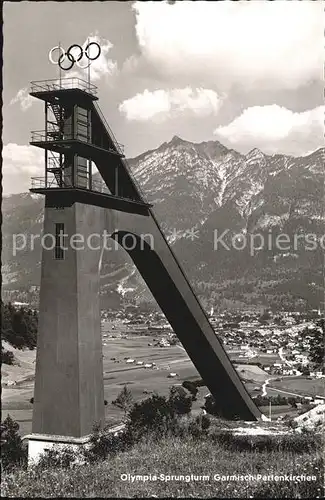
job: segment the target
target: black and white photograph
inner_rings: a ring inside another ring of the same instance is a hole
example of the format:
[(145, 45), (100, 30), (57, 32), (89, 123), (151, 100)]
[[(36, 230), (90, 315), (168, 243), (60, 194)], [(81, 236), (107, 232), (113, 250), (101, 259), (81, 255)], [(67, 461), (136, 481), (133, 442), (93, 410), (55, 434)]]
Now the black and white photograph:
[(324, 50), (325, 6), (323, 0), (267, 0), (55, 1), (5, 1), (2, 6), (2, 89), (1, 414), (1, 496), (7, 498), (324, 498), (325, 374), (324, 256), (325, 244)]

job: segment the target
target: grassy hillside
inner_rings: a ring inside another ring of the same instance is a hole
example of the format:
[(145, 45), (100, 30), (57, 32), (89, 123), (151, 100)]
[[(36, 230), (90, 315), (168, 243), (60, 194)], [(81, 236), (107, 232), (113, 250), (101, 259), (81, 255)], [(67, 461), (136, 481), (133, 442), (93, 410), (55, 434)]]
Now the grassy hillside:
[[(2, 478), (2, 495), (12, 497), (86, 497), (123, 498), (156, 497), (240, 498), (322, 498), (322, 464), (319, 451), (314, 450), (297, 452), (273, 451), (242, 451), (226, 449), (221, 443), (202, 438), (195, 440), (191, 437), (179, 438), (165, 438), (157, 442), (148, 437), (130, 450), (93, 465), (77, 466), (71, 469), (48, 468), (39, 470), (17, 471)], [(223, 476), (248, 474), (257, 475), (286, 474), (290, 475), (307, 474), (317, 476), (315, 481), (256, 481), (216, 480), (213, 476), (217, 474)], [(152, 480), (132, 480), (127, 474), (150, 476)], [(191, 474), (198, 476), (210, 476), (210, 479), (188, 480)], [(166, 476), (185, 475), (184, 481), (177, 478), (166, 480)], [(152, 476), (165, 474), (165, 480), (154, 480)]]

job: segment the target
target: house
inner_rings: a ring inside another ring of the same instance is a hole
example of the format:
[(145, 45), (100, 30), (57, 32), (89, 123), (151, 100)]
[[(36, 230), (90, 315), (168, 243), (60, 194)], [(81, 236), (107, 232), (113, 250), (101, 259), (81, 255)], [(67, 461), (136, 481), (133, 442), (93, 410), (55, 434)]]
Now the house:
[(161, 347), (169, 347), (170, 345), (171, 344), (167, 341), (168, 340), (164, 338), (160, 340), (159, 345)]
[(303, 365), (307, 365), (308, 363), (308, 357), (306, 355), (298, 354), (300, 355), (295, 355), (295, 359), (301, 363)]
[(294, 370), (292, 369), (283, 369), (283, 375), (292, 375), (294, 374)]

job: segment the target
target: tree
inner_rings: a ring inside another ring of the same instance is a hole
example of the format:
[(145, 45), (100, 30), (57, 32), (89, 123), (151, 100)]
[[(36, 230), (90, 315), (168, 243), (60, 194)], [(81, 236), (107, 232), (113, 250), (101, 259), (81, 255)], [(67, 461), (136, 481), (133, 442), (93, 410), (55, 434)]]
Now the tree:
[(316, 365), (320, 365), (324, 366), (325, 341), (325, 323), (324, 319), (317, 322), (317, 328), (311, 329), (308, 333), (313, 337), (310, 341), (310, 349), (309, 356), (310, 360), (316, 364)]
[(290, 404), (293, 408), (297, 408), (296, 399), (295, 397), (289, 397), (288, 400), (288, 404)]
[(307, 366), (303, 366), (301, 372), (302, 370), (302, 374), (306, 376), (309, 376), (310, 374), (310, 370)]
[(32, 349), (36, 347), (37, 337), (38, 317), (36, 311), (22, 307), (18, 309), (14, 307), (11, 303), (5, 304), (1, 301), (1, 314), (2, 322), (1, 329), (2, 339), (7, 341), (15, 347), (20, 349), (26, 347)]
[(19, 428), (19, 424), (15, 421), (8, 415), (6, 419), (1, 423), (1, 466), (6, 470), (18, 465), (23, 465), (27, 460), (27, 452), (20, 437), (18, 432)]
[(123, 410), (126, 418), (129, 409), (132, 407), (133, 403), (133, 397), (131, 391), (127, 388), (126, 384), (122, 390), (114, 401), (112, 401), (112, 404), (117, 407)]
[(15, 364), (14, 363), (14, 356), (12, 352), (7, 350), (1, 345), (1, 363), (11, 365)]

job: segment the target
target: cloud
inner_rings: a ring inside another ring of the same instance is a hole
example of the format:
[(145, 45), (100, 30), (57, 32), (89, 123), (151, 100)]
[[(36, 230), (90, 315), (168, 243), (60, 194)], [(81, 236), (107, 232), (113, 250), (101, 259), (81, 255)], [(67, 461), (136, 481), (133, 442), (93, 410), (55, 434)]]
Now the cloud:
[[(90, 76), (92, 81), (97, 81), (103, 77), (109, 77), (115, 75), (117, 72), (117, 63), (107, 56), (113, 45), (109, 40), (100, 37), (96, 34), (94, 35), (90, 35), (84, 43), (83, 48), (87, 46), (88, 42), (95, 42), (99, 44), (101, 48), (101, 52), (100, 56), (91, 63), (90, 70)], [(95, 57), (97, 53), (96, 47), (92, 46), (89, 54), (91, 57)]]
[(22, 111), (24, 112), (28, 110), (32, 105), (33, 103), (33, 98), (29, 95), (29, 91), (27, 87), (26, 88), (20, 89), (14, 98), (12, 98), (9, 104), (12, 105), (18, 103), (19, 103)]
[(185, 113), (189, 113), (195, 116), (202, 117), (213, 114), (216, 115), (221, 107), (222, 100), (215, 91), (204, 88), (191, 89), (190, 87), (179, 89), (150, 91), (146, 89), (143, 93), (138, 93), (133, 97), (122, 102), (119, 106), (119, 111), (124, 114), (129, 121), (133, 120), (142, 121), (153, 120), (157, 122), (161, 122), (169, 118), (173, 118)]
[(4, 194), (25, 192), (28, 191), (31, 186), (31, 177), (44, 176), (44, 152), (37, 147), (25, 145), (20, 145), (13, 143), (9, 143), (3, 146), (2, 154), (3, 160), (3, 188)]
[[(179, 81), (190, 80), (192, 85), (202, 85), (225, 91), (233, 87), (245, 89), (294, 89), (307, 84), (314, 80), (322, 81), (323, 49), (323, 2), (267, 2), (263, 1), (247, 2), (191, 2), (185, 1), (171, 5), (167, 2), (136, 2), (132, 5), (136, 15), (136, 33), (143, 58), (165, 78)], [(132, 60), (132, 68), (136, 69), (136, 64)]]
[(323, 131), (324, 127), (324, 116), (325, 106), (320, 106), (316, 108), (302, 112), (295, 112), (275, 104), (267, 106), (257, 106), (251, 107), (243, 111), (244, 112), (227, 125), (218, 127), (213, 131), (220, 141), (226, 141), (228, 145), (242, 149), (250, 149), (254, 147), (258, 147), (267, 153), (273, 154), (278, 152), (295, 155), (300, 155), (307, 154), (324, 145)]

